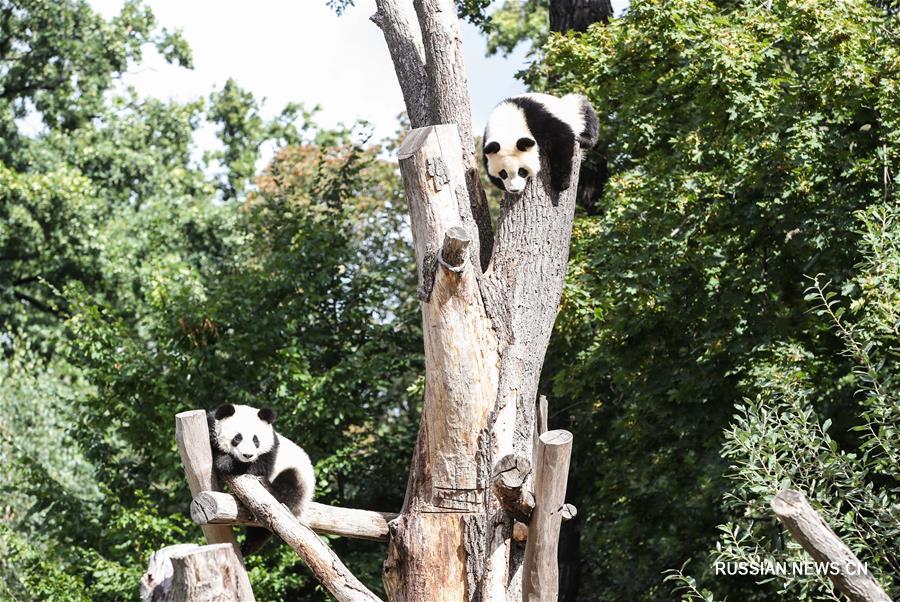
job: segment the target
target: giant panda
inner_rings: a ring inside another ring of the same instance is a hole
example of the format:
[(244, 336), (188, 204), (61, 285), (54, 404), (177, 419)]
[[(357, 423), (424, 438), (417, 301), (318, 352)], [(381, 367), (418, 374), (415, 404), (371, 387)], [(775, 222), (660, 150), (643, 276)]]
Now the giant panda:
[(560, 98), (548, 94), (530, 93), (509, 98), (499, 103), (490, 114), (483, 138), (483, 159), (490, 181), (500, 189), (516, 195), (523, 191), (528, 179), (538, 174), (541, 167), (541, 154), (545, 153), (549, 159), (551, 185), (558, 193), (570, 187), (574, 146), (577, 142), (583, 148), (590, 148), (597, 142), (599, 125), (596, 113), (586, 97), (575, 94), (569, 94)]
[[(264, 478), (274, 497), (299, 518), (311, 500), (315, 489), (315, 475), (310, 459), (303, 449), (274, 430), (272, 425), (276, 416), (274, 411), (266, 408), (260, 409), (245, 405), (225, 404), (207, 413), (214, 467), (219, 475), (230, 476), (249, 474)], [(247, 527), (245, 540), (241, 547), (242, 554), (248, 555), (258, 551), (272, 535), (267, 529), (258, 527)]]

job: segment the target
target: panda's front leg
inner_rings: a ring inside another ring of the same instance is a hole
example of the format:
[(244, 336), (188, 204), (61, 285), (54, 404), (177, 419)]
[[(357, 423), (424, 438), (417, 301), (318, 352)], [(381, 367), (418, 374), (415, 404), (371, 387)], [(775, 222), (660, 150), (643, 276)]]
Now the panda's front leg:
[(217, 473), (222, 476), (232, 476), (240, 473), (237, 467), (237, 463), (230, 455), (222, 453), (214, 453), (213, 463)]
[(549, 154), (551, 185), (555, 191), (560, 192), (567, 190), (571, 184), (571, 177), (573, 165), (573, 158), (576, 140), (571, 137), (566, 137), (557, 139)]

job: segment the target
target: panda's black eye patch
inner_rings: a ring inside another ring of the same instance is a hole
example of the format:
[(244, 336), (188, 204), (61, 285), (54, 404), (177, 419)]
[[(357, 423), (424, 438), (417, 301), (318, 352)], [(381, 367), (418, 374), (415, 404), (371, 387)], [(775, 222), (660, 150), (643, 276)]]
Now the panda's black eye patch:
[(518, 173), (519, 176), (524, 178), (527, 177), (528, 177), (528, 171), (524, 168), (519, 168)]
[(507, 174), (506, 170), (501, 170), (499, 173), (499, 174), (502, 179), (506, 179), (508, 176), (508, 172)]
[(517, 149), (522, 152), (526, 151), (532, 147), (536, 144), (535, 140), (527, 137), (523, 137), (518, 139), (516, 145)]
[(260, 442), (258, 436), (254, 435), (253, 437), (253, 441), (256, 447), (259, 448), (260, 444)]
[(243, 439), (242, 434), (238, 433), (233, 439), (231, 443), (232, 446), (236, 446), (239, 445), (242, 440)]

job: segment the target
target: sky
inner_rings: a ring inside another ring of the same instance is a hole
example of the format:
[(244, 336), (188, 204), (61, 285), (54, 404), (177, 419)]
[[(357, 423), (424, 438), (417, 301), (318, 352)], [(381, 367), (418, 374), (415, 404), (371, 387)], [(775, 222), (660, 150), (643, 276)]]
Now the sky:
[[(397, 129), (397, 117), (405, 108), (385, 41), (379, 29), (368, 19), (375, 11), (375, 0), (358, 0), (338, 18), (323, 0), (265, 0), (253, 3), (237, 0), (145, 0), (156, 16), (159, 25), (171, 29), (181, 29), (193, 51), (194, 69), (190, 70), (169, 65), (151, 48), (142, 62), (123, 76), (121, 86), (133, 86), (143, 95), (185, 101), (207, 96), (230, 77), (258, 98), (264, 98), (263, 115), (276, 115), (287, 102), (300, 102), (308, 106), (321, 105), (319, 121), (324, 127), (364, 119), (373, 124), (375, 141), (393, 135)], [(463, 22), (463, 44), (476, 132), (482, 129), (492, 107), (503, 98), (526, 91), (513, 75), (527, 65), (526, 50), (520, 46), (510, 57), (485, 57), (485, 41), (476, 28)], [(92, 5), (108, 18), (120, 12), (123, 0), (91, 0)], [(213, 131), (201, 131), (196, 142), (204, 150), (216, 146)], [(627, 5), (627, 1), (613, 1), (617, 14)]]

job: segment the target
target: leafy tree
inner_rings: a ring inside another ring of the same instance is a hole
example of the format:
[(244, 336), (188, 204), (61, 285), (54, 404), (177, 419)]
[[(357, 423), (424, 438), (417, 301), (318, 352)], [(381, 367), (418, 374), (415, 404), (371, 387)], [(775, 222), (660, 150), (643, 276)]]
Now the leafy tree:
[[(406, 456), (416, 434), (417, 418), (414, 404), (420, 360), (411, 268), (396, 203), (402, 199), (393, 169), (373, 158), (377, 150), (362, 151), (351, 147), (330, 150), (309, 146), (284, 149), (259, 181), (259, 188), (239, 211), (230, 214), (227, 228), (234, 233), (226, 253), (209, 273), (171, 255), (160, 257), (144, 286), (150, 306), (134, 325), (83, 298), (72, 324), (78, 364), (85, 367), (98, 392), (81, 400), (82, 423), (76, 433), (109, 494), (99, 524), (136, 524), (146, 520), (149, 508), (160, 528), (130, 539), (130, 553), (109, 550), (109, 541), (95, 541), (90, 546), (125, 573), (140, 565), (147, 551), (161, 546), (183, 520), (188, 495), (173, 446), (171, 415), (187, 408), (212, 407), (226, 401), (271, 406), (280, 412), (279, 430), (300, 441), (318, 462), (320, 498), (363, 507), (396, 507), (401, 503)], [(296, 556), (272, 545), (270, 559), (252, 562), (258, 595), (263, 599), (291, 599), (312, 587), (307, 578), (299, 576)], [(371, 571), (382, 552), (376, 546), (342, 542), (350, 563)]]
[[(218, 137), (224, 147), (221, 151), (212, 152), (206, 159), (220, 162), (224, 169), (219, 178), (218, 187), (225, 199), (242, 199), (246, 188), (257, 173), (257, 162), (260, 156), (260, 147), (270, 141), (279, 146), (296, 145), (305, 141), (304, 135), (311, 129), (315, 110), (307, 111), (299, 104), (288, 104), (276, 118), (267, 121), (261, 116), (259, 104), (250, 92), (240, 88), (233, 79), (229, 79), (221, 91), (211, 94), (208, 117), (211, 122), (219, 125)], [(299, 119), (303, 119), (299, 128), (297, 124)], [(320, 132), (326, 136), (333, 135)]]
[[(560, 407), (571, 406), (571, 428), (576, 429), (575, 468), (585, 506), (585, 585), (604, 599), (668, 599), (660, 574), (693, 558), (699, 586), (742, 599), (772, 599), (778, 585), (761, 586), (749, 579), (712, 577), (707, 551), (716, 545), (718, 525), (755, 523), (753, 537), (734, 545), (745, 551), (755, 546), (764, 523), (771, 535), (775, 523), (762, 504), (778, 490), (778, 481), (748, 484), (749, 475), (736, 467), (741, 485), (724, 479), (730, 460), (752, 472), (764, 461), (778, 462), (775, 441), (786, 450), (796, 445), (796, 430), (747, 415), (783, 403), (772, 382), (789, 383), (782, 345), (793, 345), (816, 358), (815, 369), (804, 369), (805, 405), (823, 420), (831, 419), (836, 454), (863, 455), (867, 444), (851, 430), (870, 421), (856, 394), (855, 362), (844, 354), (845, 344), (813, 311), (805, 295), (809, 275), (821, 273), (839, 289), (852, 286), (866, 252), (853, 214), (896, 198), (891, 182), (898, 165), (897, 58), (896, 23), (866, 2), (828, 3), (811, 0), (771, 2), (673, 2), (634, 1), (625, 17), (576, 36), (551, 38), (545, 63), (532, 74), (535, 81), (552, 80), (557, 91), (586, 91), (603, 117), (601, 138), (610, 142), (610, 180), (600, 204), (602, 216), (577, 223), (572, 265), (550, 363), (544, 371)], [(865, 516), (882, 516), (896, 501), (874, 499), (896, 488), (896, 475), (857, 462), (840, 489), (864, 495)], [(764, 450), (751, 461), (722, 439), (725, 427), (742, 432)], [(883, 522), (872, 521), (879, 536), (865, 539), (883, 572), (895, 562), (877, 551), (893, 541)], [(813, 487), (799, 466), (782, 466), (801, 486)], [(729, 427), (735, 407), (743, 399), (766, 399), (743, 407), (743, 419)], [(821, 585), (791, 590), (792, 597), (821, 594)], [(827, 457), (811, 455), (820, 461), (811, 471), (828, 470)], [(823, 504), (834, 502), (834, 488), (823, 494)]]
[(99, 16), (85, 0), (63, 0), (59, 2), (36, 0), (17, 1), (3, 0), (0, 7), (0, 62), (4, 67), (0, 75), (0, 160), (16, 166), (16, 152), (25, 143), (15, 120), (31, 115), (39, 116), (47, 128), (69, 130), (89, 122), (104, 106), (104, 94), (111, 86), (116, 75), (122, 73), (131, 61), (140, 60), (144, 44), (153, 44), (170, 61), (189, 67), (191, 59), (186, 42), (179, 34), (157, 29), (152, 13), (135, 0), (126, 2), (120, 15), (108, 21)]

